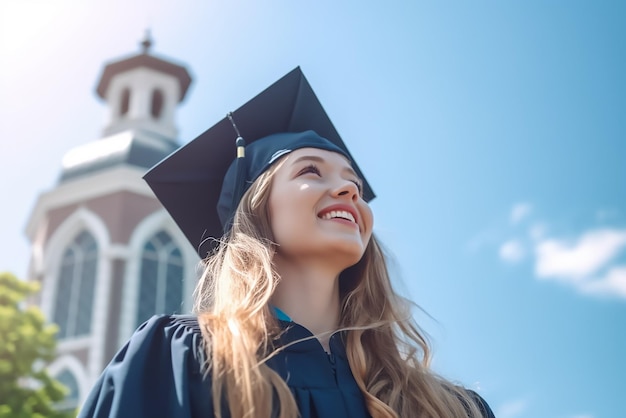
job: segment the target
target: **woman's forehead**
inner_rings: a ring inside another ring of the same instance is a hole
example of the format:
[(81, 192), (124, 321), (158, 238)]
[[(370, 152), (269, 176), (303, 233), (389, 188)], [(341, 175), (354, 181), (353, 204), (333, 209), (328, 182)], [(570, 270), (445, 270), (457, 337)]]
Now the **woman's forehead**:
[(322, 163), (340, 167), (340, 168), (344, 167), (352, 169), (352, 166), (350, 160), (342, 154), (332, 151), (316, 148), (308, 147), (298, 149), (291, 152), (286, 156), (286, 160), (285, 162), (291, 165), (296, 164), (302, 161), (310, 161)]

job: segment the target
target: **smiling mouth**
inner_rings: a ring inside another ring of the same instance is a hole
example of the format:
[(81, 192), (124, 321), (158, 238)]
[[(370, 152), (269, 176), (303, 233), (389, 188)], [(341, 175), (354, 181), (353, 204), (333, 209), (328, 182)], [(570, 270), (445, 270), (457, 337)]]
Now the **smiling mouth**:
[(342, 219), (347, 220), (351, 222), (356, 223), (356, 221), (354, 217), (350, 212), (346, 211), (338, 210), (340, 211), (331, 211), (326, 213), (320, 217), (320, 218), (324, 220), (337, 219)]

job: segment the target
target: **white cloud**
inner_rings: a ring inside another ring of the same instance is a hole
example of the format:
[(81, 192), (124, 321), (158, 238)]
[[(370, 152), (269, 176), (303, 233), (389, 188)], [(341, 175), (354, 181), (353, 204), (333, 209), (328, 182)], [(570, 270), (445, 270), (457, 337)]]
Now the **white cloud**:
[(562, 240), (549, 239), (538, 242), (535, 248), (536, 260), (535, 271), (537, 276), (541, 278), (555, 278), (567, 281), (580, 282), (586, 277), (593, 274), (606, 265), (626, 244), (626, 230), (619, 230), (604, 229), (587, 232), (574, 243)]
[(528, 401), (521, 399), (517, 399), (506, 402), (498, 407), (495, 412), (495, 416), (499, 418), (512, 418), (519, 417), (528, 407)]
[(528, 203), (519, 203), (514, 205), (511, 211), (510, 216), (510, 220), (512, 224), (517, 224), (525, 218), (530, 214), (532, 210), (532, 206)]
[(586, 294), (589, 294), (605, 296), (618, 296), (626, 299), (626, 266), (618, 266), (610, 269), (606, 275), (602, 278), (594, 280), (582, 282), (578, 287), (580, 291)]
[[(548, 224), (533, 220), (528, 223), (526, 236), (513, 237), (503, 243), (501, 225), (499, 234), (494, 233), (495, 229), (477, 236), (470, 244), (470, 249), (475, 249), (486, 244), (497, 245), (499, 258), (508, 263), (519, 263), (530, 257), (534, 262), (534, 271), (536, 278), (547, 280), (555, 280), (572, 287), (582, 294), (603, 297), (616, 297), (626, 300), (626, 266), (623, 262), (615, 263), (615, 258), (621, 254), (626, 255), (626, 229), (622, 228), (598, 227), (591, 229), (572, 239), (561, 239), (550, 235)], [(530, 203), (521, 202), (512, 206), (509, 216), (511, 225), (515, 225), (529, 218), (534, 209)], [(613, 210), (599, 210), (596, 214), (596, 220), (604, 219), (614, 216), (617, 212)]]
[(525, 251), (523, 245), (520, 241), (516, 240), (509, 240), (500, 246), (499, 253), (500, 258), (508, 262), (515, 263), (521, 261), (525, 255)]

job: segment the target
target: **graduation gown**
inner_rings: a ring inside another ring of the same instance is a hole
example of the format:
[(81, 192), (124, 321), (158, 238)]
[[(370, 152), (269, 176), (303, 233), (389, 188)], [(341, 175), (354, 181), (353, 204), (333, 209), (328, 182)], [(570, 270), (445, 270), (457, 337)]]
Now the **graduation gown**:
[[(151, 418), (165, 417), (188, 418), (213, 417), (213, 400), (211, 394), (210, 377), (204, 377), (202, 366), (206, 357), (201, 345), (202, 335), (196, 318), (191, 316), (155, 316), (141, 326), (122, 349), (115, 356), (99, 378), (80, 411), (79, 417), (118, 417)], [(370, 417), (365, 407), (363, 397), (352, 375), (340, 334), (334, 334), (330, 340), (331, 354), (327, 354), (315, 338), (287, 347), (266, 363), (286, 381), (294, 396), (302, 418), (322, 418)], [(312, 336), (307, 329), (293, 322), (280, 321), (286, 330), (281, 337), (281, 344)]]
[[(80, 411), (79, 418), (96, 417), (100, 418), (109, 417), (155, 418), (164, 417), (189, 418), (213, 417), (214, 401), (211, 396), (210, 377), (203, 374), (203, 366), (206, 358), (201, 344), (202, 336), (197, 319), (192, 316), (154, 316), (140, 327), (126, 344), (115, 356), (97, 381)], [(331, 354), (327, 354), (315, 338), (295, 344), (281, 351), (266, 363), (287, 382), (293, 394), (302, 418), (362, 418), (370, 417), (365, 406), (363, 397), (354, 379), (350, 369), (341, 335), (337, 333), (330, 337)], [(280, 340), (281, 345), (312, 336), (307, 329), (295, 323), (281, 320), (281, 325), (286, 329)], [(487, 412), (484, 417), (494, 417), (484, 402)]]

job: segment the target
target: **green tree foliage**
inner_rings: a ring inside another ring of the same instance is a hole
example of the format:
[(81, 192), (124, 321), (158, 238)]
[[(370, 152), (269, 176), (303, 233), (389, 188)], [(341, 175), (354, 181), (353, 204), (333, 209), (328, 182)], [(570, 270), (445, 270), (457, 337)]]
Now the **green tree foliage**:
[(26, 306), (25, 299), (39, 289), (35, 283), (28, 283), (20, 280), (10, 273), (0, 273), (0, 418), (67, 418), (74, 415), (55, 410), (55, 404), (65, 398), (66, 391), (64, 386), (50, 377), (44, 367), (55, 357), (55, 351), (57, 326), (47, 324), (41, 311), (36, 306)]

